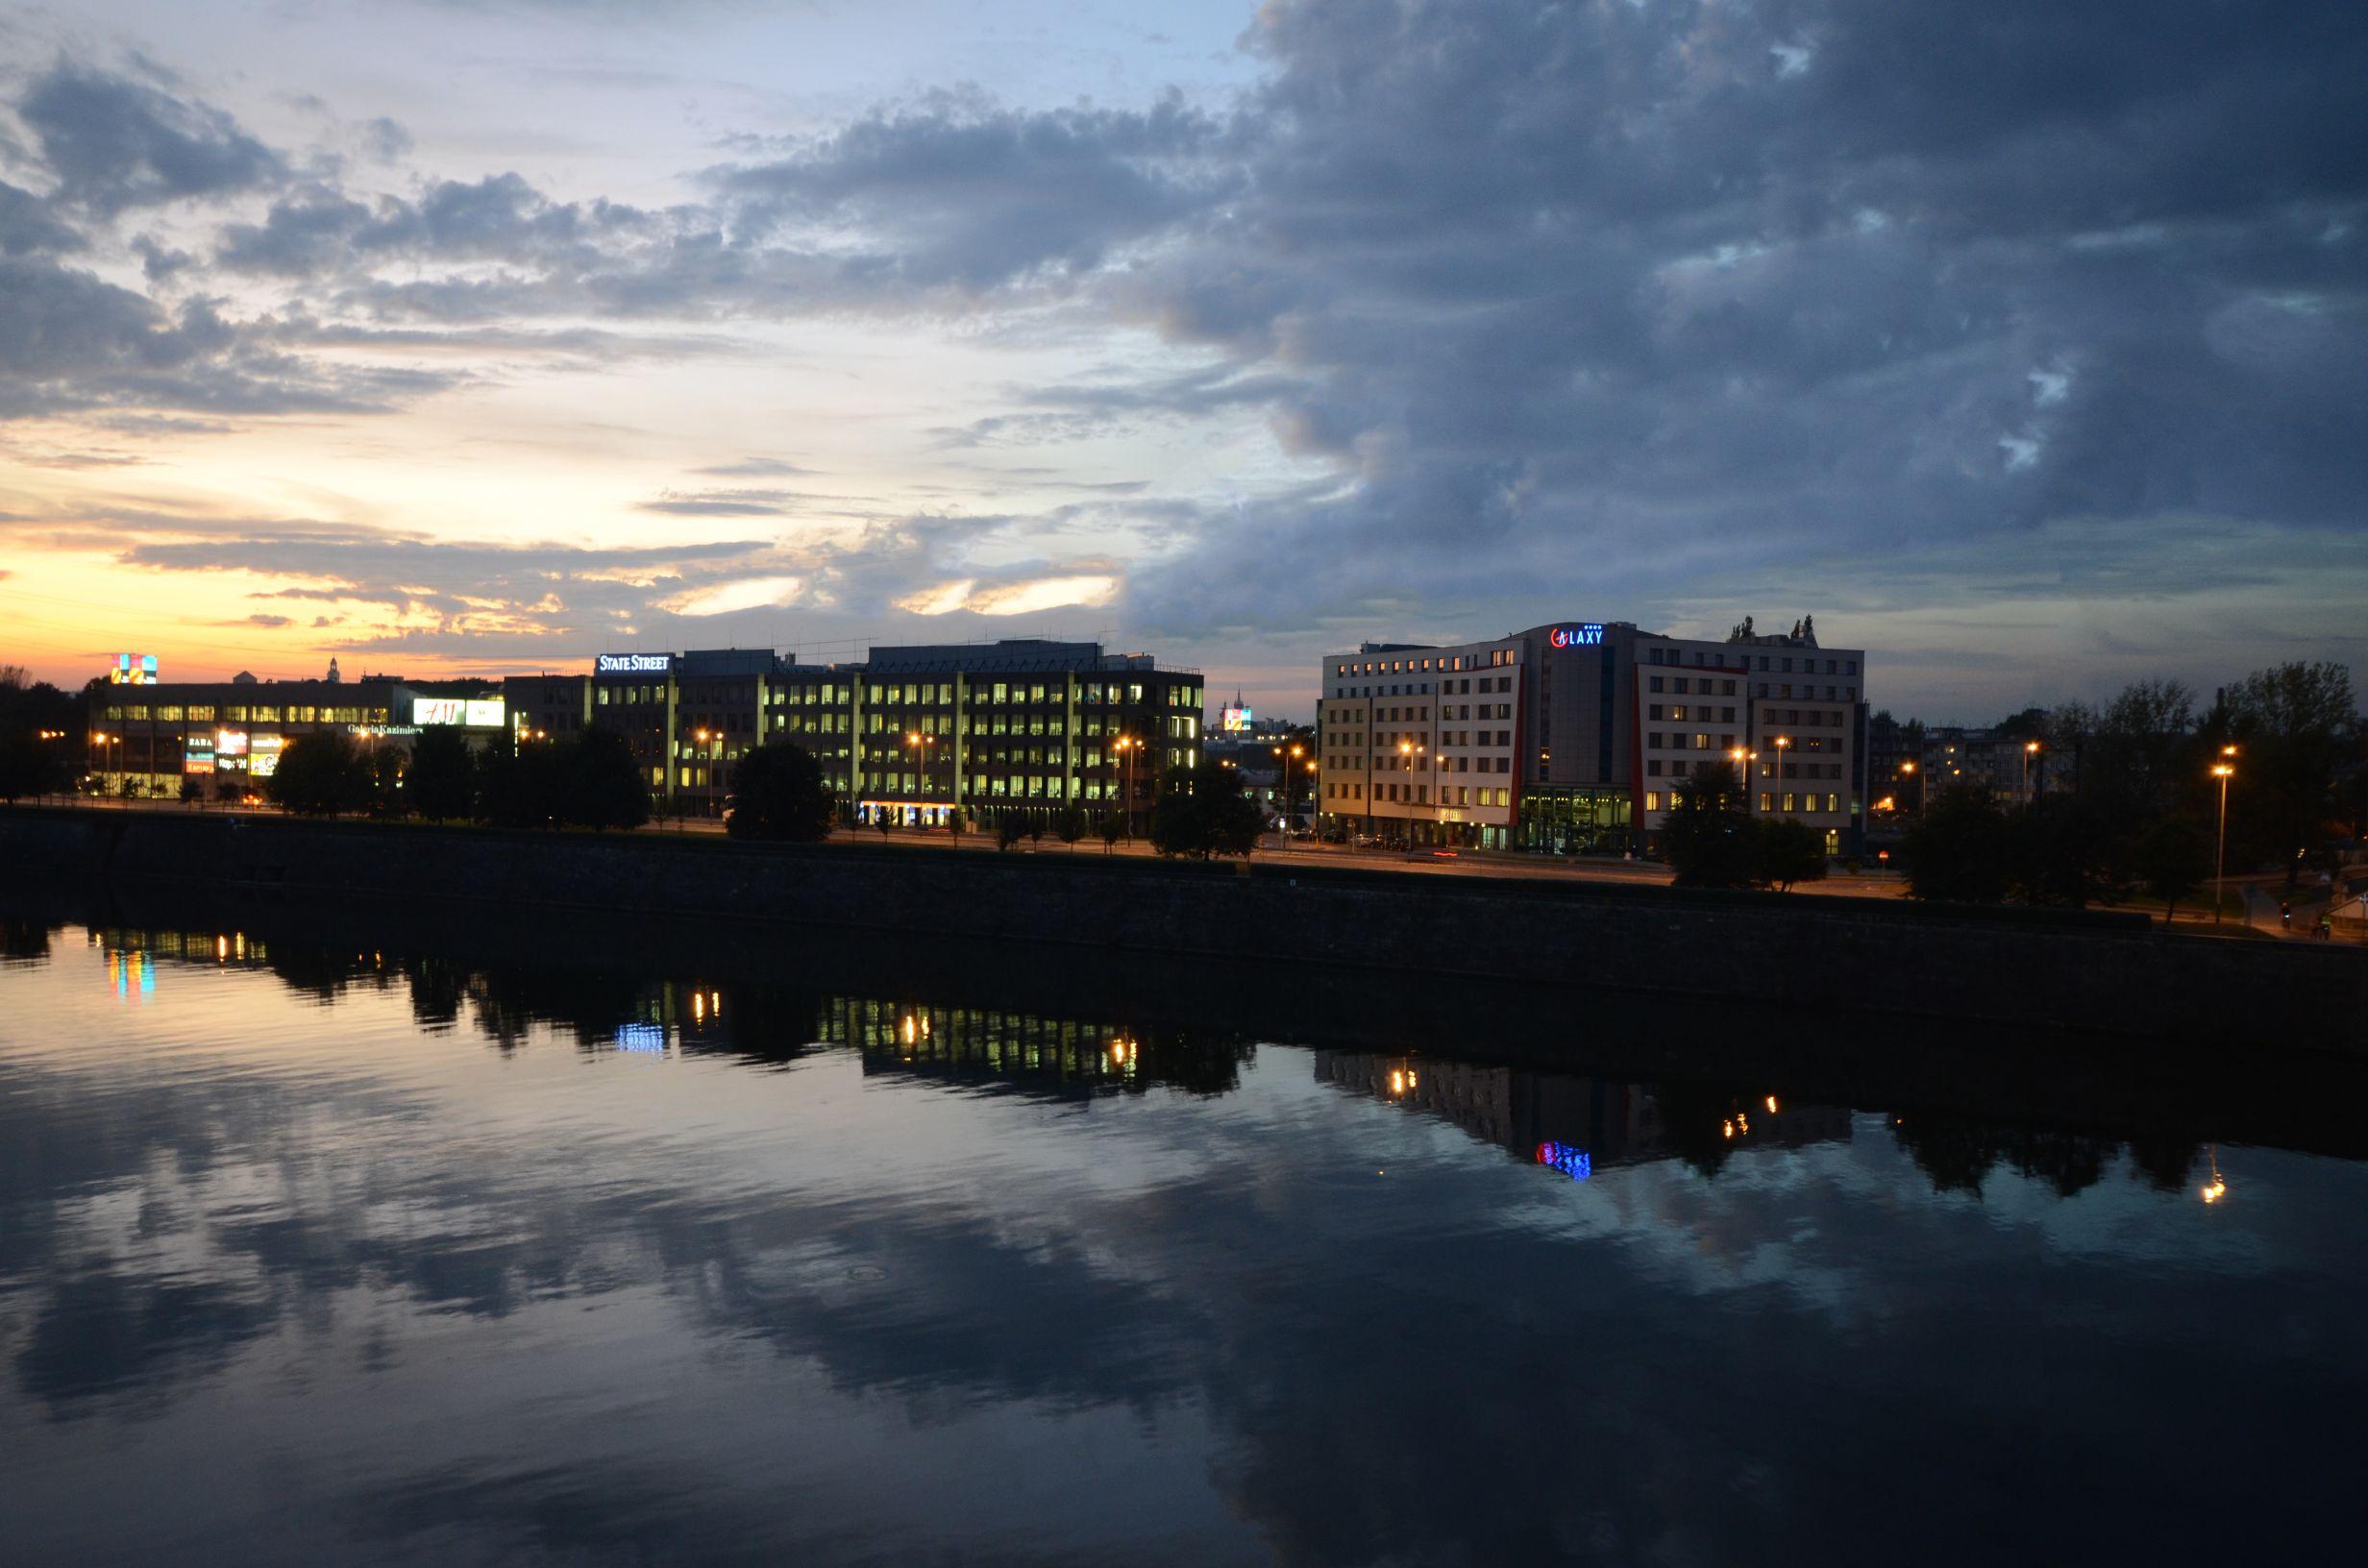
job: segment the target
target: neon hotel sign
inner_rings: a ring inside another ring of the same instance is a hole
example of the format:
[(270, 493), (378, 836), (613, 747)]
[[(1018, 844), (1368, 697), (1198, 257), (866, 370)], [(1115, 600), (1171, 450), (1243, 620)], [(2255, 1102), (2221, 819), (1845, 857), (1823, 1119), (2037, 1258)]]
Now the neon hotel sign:
[(1600, 624), (1585, 624), (1572, 625), (1556, 626), (1549, 633), (1548, 639), (1550, 647), (1564, 649), (1601, 646), (1605, 627)]

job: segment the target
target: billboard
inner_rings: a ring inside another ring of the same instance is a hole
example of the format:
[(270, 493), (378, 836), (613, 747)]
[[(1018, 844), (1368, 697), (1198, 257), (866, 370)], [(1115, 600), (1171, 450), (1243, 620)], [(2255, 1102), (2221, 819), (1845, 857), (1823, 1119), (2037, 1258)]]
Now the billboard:
[(275, 773), (284, 744), (284, 737), (277, 734), (255, 733), (250, 735), (250, 771), (256, 777), (267, 777)]
[(1604, 627), (1602, 624), (1582, 624), (1573, 625), (1555, 626), (1549, 633), (1548, 642), (1554, 649), (1563, 649), (1602, 646)]
[(1230, 734), (1246, 733), (1252, 728), (1254, 714), (1252, 709), (1246, 706), (1227, 705), (1221, 709), (1220, 732)]
[(412, 703), (411, 722), (414, 726), (459, 726), (481, 728), (500, 728), (506, 725), (506, 703), (504, 698), (479, 699), (418, 698)]
[(216, 731), (214, 738), (214, 752), (221, 757), (243, 757), (249, 753), (249, 738), (247, 732), (225, 729)]
[(110, 684), (133, 684), (151, 685), (160, 683), (158, 656), (153, 654), (118, 653), (109, 673)]
[(599, 675), (665, 674), (671, 671), (672, 654), (668, 653), (651, 654), (598, 654), (594, 673)]

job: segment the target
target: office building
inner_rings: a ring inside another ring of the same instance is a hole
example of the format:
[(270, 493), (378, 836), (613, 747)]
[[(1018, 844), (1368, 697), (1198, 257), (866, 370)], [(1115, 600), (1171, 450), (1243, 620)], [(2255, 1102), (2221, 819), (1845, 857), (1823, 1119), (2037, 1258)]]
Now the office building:
[(858, 663), (804, 664), (766, 649), (600, 655), (591, 672), (510, 676), (505, 686), (520, 743), (532, 745), (601, 723), (627, 736), (663, 810), (714, 816), (729, 791), (731, 766), (748, 750), (772, 739), (786, 738), (816, 755), (827, 783), (860, 821), (938, 826), (960, 805), (975, 820), (1013, 810), (1048, 817), (1073, 804), (1098, 815), (1131, 803), (1139, 821), (1170, 769), (1200, 766), (1202, 683), (1197, 672), (1160, 667), (1148, 653), (1107, 653), (1097, 644), (1023, 639), (993, 643), (878, 647)]
[(1747, 772), (1746, 807), (1757, 814), (1796, 818), (1822, 831), (1829, 853), (1854, 852), (1862, 839), (1864, 794), (1864, 651), (1821, 647), (1809, 621), (1788, 634), (1757, 635), (1746, 625), (1726, 640), (1674, 638), (1623, 623), (1555, 623), (1484, 642), (1442, 646), (1376, 642), (1323, 659), (1320, 717), (1320, 809), (1334, 824), (1389, 842), (1601, 851), (1645, 845), (1694, 772), (1720, 764)]

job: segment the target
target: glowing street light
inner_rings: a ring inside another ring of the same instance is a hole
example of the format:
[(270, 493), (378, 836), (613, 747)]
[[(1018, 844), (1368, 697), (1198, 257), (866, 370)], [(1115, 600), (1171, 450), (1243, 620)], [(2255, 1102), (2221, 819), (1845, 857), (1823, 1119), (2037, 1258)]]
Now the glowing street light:
[[(1794, 745), (1791, 737), (1780, 735), (1772, 738), (1771, 744), (1777, 751), (1775, 798), (1781, 799), (1785, 778), (1785, 768), (1786, 752)], [(1784, 808), (1788, 816), (1791, 808)]]
[(1137, 737), (1122, 734), (1112, 741), (1112, 750), (1123, 759), (1125, 791), (1123, 804), (1126, 840), (1131, 844), (1135, 798), (1133, 767), (1135, 755), (1142, 747), (1143, 742)]
[(2233, 745), (2224, 745), (2220, 753), (2222, 760), (2211, 767), (2210, 773), (2219, 780), (2220, 787), (2215, 857), (2215, 894), (2213, 922), (2218, 925), (2222, 918), (2221, 907), (2224, 892), (2226, 820), (2229, 783), (2235, 771), (2233, 761), (2239, 749)]

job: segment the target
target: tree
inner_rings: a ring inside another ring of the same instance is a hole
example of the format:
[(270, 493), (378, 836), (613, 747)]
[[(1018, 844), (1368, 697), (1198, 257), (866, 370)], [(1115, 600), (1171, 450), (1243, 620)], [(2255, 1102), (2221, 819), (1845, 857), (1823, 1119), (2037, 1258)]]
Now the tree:
[(651, 801), (648, 780), (626, 737), (603, 725), (594, 725), (572, 735), (549, 748), (557, 755), (560, 786), (560, 820), (570, 824), (601, 829), (640, 827), (651, 819)]
[(74, 777), (68, 738), (88, 734), (75, 698), (45, 682), (34, 681), (20, 666), (0, 666), (0, 800), (12, 802), (20, 797), (65, 791)]
[(440, 725), (425, 727), (412, 749), (403, 790), (410, 809), (431, 821), (470, 817), (476, 805), (477, 767), (464, 735), (456, 728)]
[(178, 794), (182, 803), (185, 805), (202, 802), (204, 788), (198, 775), (185, 773), (180, 782)]
[(2164, 901), (2166, 922), (2174, 917), (2177, 903), (2194, 892), (2202, 880), (2212, 850), (2212, 841), (2200, 824), (2183, 815), (2159, 819), (2138, 839), (2134, 866), (2141, 889), (2149, 895)]
[(1823, 836), (1817, 829), (1793, 818), (1763, 820), (1754, 823), (1749, 845), (1753, 881), (1758, 885), (1787, 892), (1799, 882), (1823, 880), (1829, 871)]
[(1936, 796), (1906, 836), (1902, 845), (1910, 896), (1919, 899), (1974, 903), (2003, 902), (2009, 887), (2009, 823), (1986, 789), (1951, 788)]
[(332, 816), (366, 807), (372, 795), (372, 778), (367, 762), (348, 737), (331, 730), (297, 736), (287, 743), (265, 788), (270, 800), (294, 815)]
[(2348, 669), (2337, 664), (2295, 661), (2252, 674), (2227, 694), (2230, 716), (2241, 753), (2238, 777), (2256, 803), (2251, 814), (2267, 826), (2284, 865), (2289, 897), (2305, 857), (2324, 841), (2341, 766), (2359, 723)]
[(1253, 849), (1264, 824), (1259, 807), (1243, 794), (1238, 772), (1232, 769), (1170, 769), (1151, 812), (1149, 835), (1154, 849), (1161, 855), (1206, 859), (1213, 855), (1247, 855)]
[(1126, 828), (1125, 816), (1122, 810), (1112, 808), (1102, 814), (1098, 826), (1098, 833), (1103, 843), (1106, 855), (1112, 852), (1116, 845), (1125, 834)]
[(835, 806), (818, 762), (806, 749), (785, 739), (776, 739), (746, 752), (732, 769), (733, 803), (727, 828), (731, 837), (803, 843), (820, 841), (828, 837)]
[(1007, 851), (1024, 836), (1025, 828), (1019, 812), (1007, 809), (999, 814), (996, 823), (997, 845), (999, 851)]
[(1086, 814), (1081, 806), (1073, 802), (1062, 809), (1055, 821), (1054, 829), (1056, 837), (1073, 852), (1074, 845), (1087, 832)]
[(366, 805), (373, 815), (402, 815), (407, 807), (407, 794), (404, 786), (407, 764), (405, 754), (396, 747), (373, 748), (365, 754), (365, 767), (370, 786)]
[(2114, 901), (2123, 890), (2115, 872), (2114, 834), (2099, 806), (2073, 796), (2041, 796), (2008, 819), (2009, 892), (2022, 903), (2080, 908), (2094, 900)]
[(1741, 808), (1741, 787), (1735, 770), (1721, 763), (1696, 772), (1675, 792), (1674, 802), (1661, 828), (1660, 845), (1675, 873), (1676, 886), (1696, 888), (1726, 888), (1749, 886), (1758, 879), (1755, 865), (1755, 822)]

